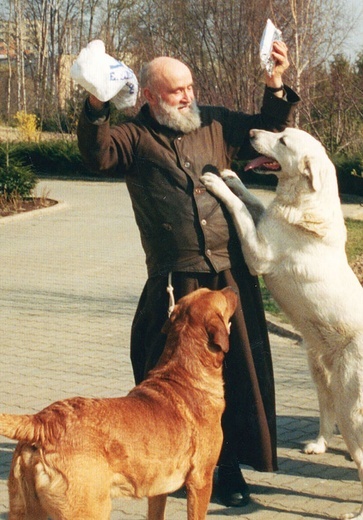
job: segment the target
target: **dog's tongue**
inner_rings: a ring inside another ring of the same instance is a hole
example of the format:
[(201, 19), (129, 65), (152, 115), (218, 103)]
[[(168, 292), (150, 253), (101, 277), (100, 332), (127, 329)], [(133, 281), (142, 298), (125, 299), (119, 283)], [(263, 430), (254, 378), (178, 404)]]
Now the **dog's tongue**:
[(265, 156), (260, 156), (250, 162), (245, 166), (244, 171), (247, 171), (258, 167), (267, 163), (273, 163), (273, 161), (272, 159)]

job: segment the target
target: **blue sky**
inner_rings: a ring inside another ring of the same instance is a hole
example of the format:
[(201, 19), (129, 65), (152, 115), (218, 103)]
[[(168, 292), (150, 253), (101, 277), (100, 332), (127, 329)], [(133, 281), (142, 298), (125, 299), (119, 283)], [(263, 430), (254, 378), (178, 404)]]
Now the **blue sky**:
[(362, 0), (344, 0), (346, 4), (347, 14), (352, 17), (353, 20), (356, 20), (355, 28), (353, 30), (345, 51), (349, 55), (354, 58), (357, 53), (363, 51), (363, 4)]

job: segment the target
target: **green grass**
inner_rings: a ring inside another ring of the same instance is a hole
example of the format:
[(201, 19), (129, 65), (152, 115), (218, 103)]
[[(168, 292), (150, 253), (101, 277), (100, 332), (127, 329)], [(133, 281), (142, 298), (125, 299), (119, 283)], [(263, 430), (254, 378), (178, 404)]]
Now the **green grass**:
[(285, 315), (280, 309), (277, 303), (276, 303), (268, 289), (266, 287), (263, 278), (259, 276), (259, 281), (264, 307), (265, 312), (267, 312), (277, 317), (286, 321)]
[[(359, 256), (363, 255), (363, 221), (361, 221), (350, 219), (345, 219), (347, 231), (347, 238), (346, 249), (348, 260), (350, 263), (357, 259)], [(267, 289), (261, 276), (260, 278), (260, 285), (265, 311), (269, 313), (283, 321), (288, 322), (286, 315), (281, 310)]]
[(347, 239), (346, 250), (349, 263), (353, 261), (359, 256), (363, 255), (363, 221), (361, 221), (350, 219), (346, 219), (345, 221), (347, 229)]

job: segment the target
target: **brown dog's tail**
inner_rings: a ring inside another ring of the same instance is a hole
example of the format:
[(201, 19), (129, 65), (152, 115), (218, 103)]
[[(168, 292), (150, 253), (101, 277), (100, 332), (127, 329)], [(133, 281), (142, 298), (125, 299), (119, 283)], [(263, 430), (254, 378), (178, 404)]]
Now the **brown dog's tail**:
[(0, 434), (11, 439), (33, 443), (39, 442), (42, 437), (42, 426), (37, 420), (35, 415), (22, 415), (0, 414)]

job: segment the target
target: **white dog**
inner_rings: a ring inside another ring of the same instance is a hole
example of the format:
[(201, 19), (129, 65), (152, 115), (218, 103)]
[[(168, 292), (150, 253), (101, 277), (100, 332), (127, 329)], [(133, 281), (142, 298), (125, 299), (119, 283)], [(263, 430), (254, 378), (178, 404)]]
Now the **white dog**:
[[(203, 174), (202, 181), (208, 189), (223, 201), (233, 218), (241, 243), (244, 256), (252, 274), (263, 275), (267, 287), (293, 324), (301, 332), (306, 347), (311, 374), (317, 388), (320, 412), (320, 431), (317, 440), (305, 446), (306, 453), (324, 453), (336, 423), (358, 468), (360, 479), (363, 486), (363, 289), (347, 262), (345, 250), (346, 231), (339, 198), (335, 169), (320, 143), (304, 131), (288, 128), (279, 134), (256, 129), (251, 131), (251, 144), (263, 156), (251, 163), (249, 167), (267, 165), (267, 171), (275, 173), (278, 178), (276, 196), (267, 209), (247, 189), (234, 172), (225, 169), (221, 178), (211, 173)], [(359, 513), (342, 517), (363, 520), (363, 504)]]

